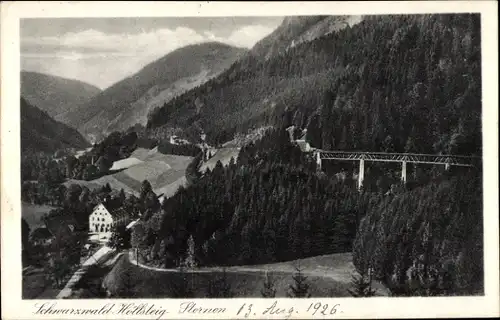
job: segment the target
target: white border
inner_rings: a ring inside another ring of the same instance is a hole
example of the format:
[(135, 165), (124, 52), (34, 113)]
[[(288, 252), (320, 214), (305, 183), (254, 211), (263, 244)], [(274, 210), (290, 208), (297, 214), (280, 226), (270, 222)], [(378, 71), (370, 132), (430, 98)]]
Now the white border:
[[(340, 304), (340, 310), (334, 317), (340, 318), (447, 317), (479, 317), (499, 315), (498, 194), (498, 74), (498, 7), (496, 1), (447, 1), (381, 2), (368, 2), (193, 2), (158, 3), (148, 2), (1, 2), (1, 9), (1, 148), (1, 196), (2, 302), (2, 319), (34, 319), (43, 317), (32, 315), (39, 300), (21, 300), (20, 183), (20, 170), (19, 103), (20, 87), (19, 17), (90, 17), (184, 16), (272, 16), (330, 14), (379, 14), (480, 12), (482, 28), (483, 120), (484, 179), (485, 297), (435, 298), (381, 298), (359, 299), (344, 298), (308, 299), (332, 305)], [(205, 306), (228, 308), (226, 313), (212, 316), (176, 314), (181, 300), (156, 299), (152, 300), (141, 299), (141, 302), (153, 303), (169, 310), (169, 314), (161, 318), (212, 318), (229, 319), (236, 318), (236, 310), (244, 303), (252, 303), (255, 310), (262, 310), (271, 303), (262, 299), (237, 298), (225, 300), (192, 299)], [(124, 302), (113, 300), (56, 300), (57, 307), (95, 307), (111, 302)], [(293, 307), (297, 310), (305, 310), (310, 302), (305, 299), (277, 299), (283, 307)], [(147, 317), (121, 316), (107, 315), (108, 319), (147, 319)], [(70, 319), (98, 319), (104, 316), (81, 316), (63, 317)], [(292, 318), (309, 318), (308, 313), (294, 313)], [(61, 316), (42, 316), (47, 319), (61, 319)], [(248, 318), (259, 318), (258, 314), (253, 317), (252, 313)], [(275, 319), (285, 318), (276, 315)]]

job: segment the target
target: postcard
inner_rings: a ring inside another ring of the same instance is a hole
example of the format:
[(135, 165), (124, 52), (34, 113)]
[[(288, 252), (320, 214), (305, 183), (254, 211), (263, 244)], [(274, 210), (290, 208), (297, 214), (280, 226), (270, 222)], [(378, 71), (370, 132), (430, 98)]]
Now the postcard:
[(292, 2), (3, 2), (1, 6), (1, 146), (2, 319), (324, 319), (482, 317), (499, 315), (498, 144), (498, 5), (495, 1)]

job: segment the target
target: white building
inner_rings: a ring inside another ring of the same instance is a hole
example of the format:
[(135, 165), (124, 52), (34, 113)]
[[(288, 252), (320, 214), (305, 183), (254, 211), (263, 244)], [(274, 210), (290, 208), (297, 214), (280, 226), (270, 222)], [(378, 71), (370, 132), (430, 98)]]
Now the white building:
[(130, 217), (128, 213), (122, 208), (117, 209), (110, 212), (102, 203), (95, 207), (89, 217), (89, 232), (94, 233), (107, 233), (111, 232), (114, 226), (128, 223)]
[(307, 129), (303, 129), (301, 135), (298, 139), (294, 139), (294, 134), (295, 126), (291, 126), (286, 129), (288, 131), (290, 139), (290, 142), (295, 143), (300, 148), (302, 152), (310, 152), (314, 150), (314, 148), (310, 146), (310, 144), (306, 141)]
[(157, 197), (160, 204), (163, 205), (164, 202), (166, 198), (164, 194), (163, 193), (159, 195), (157, 196), (159, 197)]
[(185, 139), (182, 139), (175, 135), (170, 137), (170, 144), (177, 145), (182, 145), (189, 144), (189, 141)]

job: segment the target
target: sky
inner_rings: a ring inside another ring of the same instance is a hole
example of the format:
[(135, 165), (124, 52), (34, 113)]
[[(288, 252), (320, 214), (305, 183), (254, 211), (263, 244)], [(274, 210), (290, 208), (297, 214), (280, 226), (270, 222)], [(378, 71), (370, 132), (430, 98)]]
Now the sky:
[(133, 74), (149, 63), (180, 47), (192, 44), (210, 41), (217, 41), (239, 47), (250, 48), (258, 41), (273, 31), (282, 21), (284, 17), (245, 17), (146, 18), (48, 18), (22, 19), (20, 24), (21, 44), (21, 70), (40, 72), (83, 81), (103, 89)]

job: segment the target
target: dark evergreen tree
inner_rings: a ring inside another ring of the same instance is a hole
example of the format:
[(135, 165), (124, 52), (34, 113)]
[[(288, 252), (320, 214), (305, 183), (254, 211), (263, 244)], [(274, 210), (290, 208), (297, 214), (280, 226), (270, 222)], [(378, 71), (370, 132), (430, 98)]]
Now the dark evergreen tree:
[(347, 291), (354, 297), (370, 297), (375, 295), (376, 291), (376, 290), (372, 288), (372, 280), (363, 273), (357, 276), (353, 275), (352, 277), (351, 284), (352, 288)]
[(214, 278), (210, 278), (207, 290), (207, 296), (210, 298), (228, 298), (234, 295), (231, 289), (231, 285), (228, 280), (227, 275), (226, 269), (224, 268), (221, 274), (217, 274)]
[(307, 277), (303, 274), (303, 270), (299, 265), (295, 267), (295, 272), (292, 278), (294, 282), (294, 283), (289, 286), (289, 291), (287, 292), (287, 296), (291, 298), (306, 298), (311, 296), (309, 292), (310, 286), (307, 282)]
[(265, 275), (265, 280), (263, 284), (263, 288), (261, 289), (261, 293), (262, 297), (267, 298), (274, 298), (276, 294), (275, 284), (274, 281), (267, 271)]
[(108, 246), (115, 249), (120, 250), (129, 249), (131, 246), (130, 242), (131, 238), (131, 235), (129, 230), (127, 230), (125, 225), (119, 225), (113, 228), (111, 237), (108, 243)]

